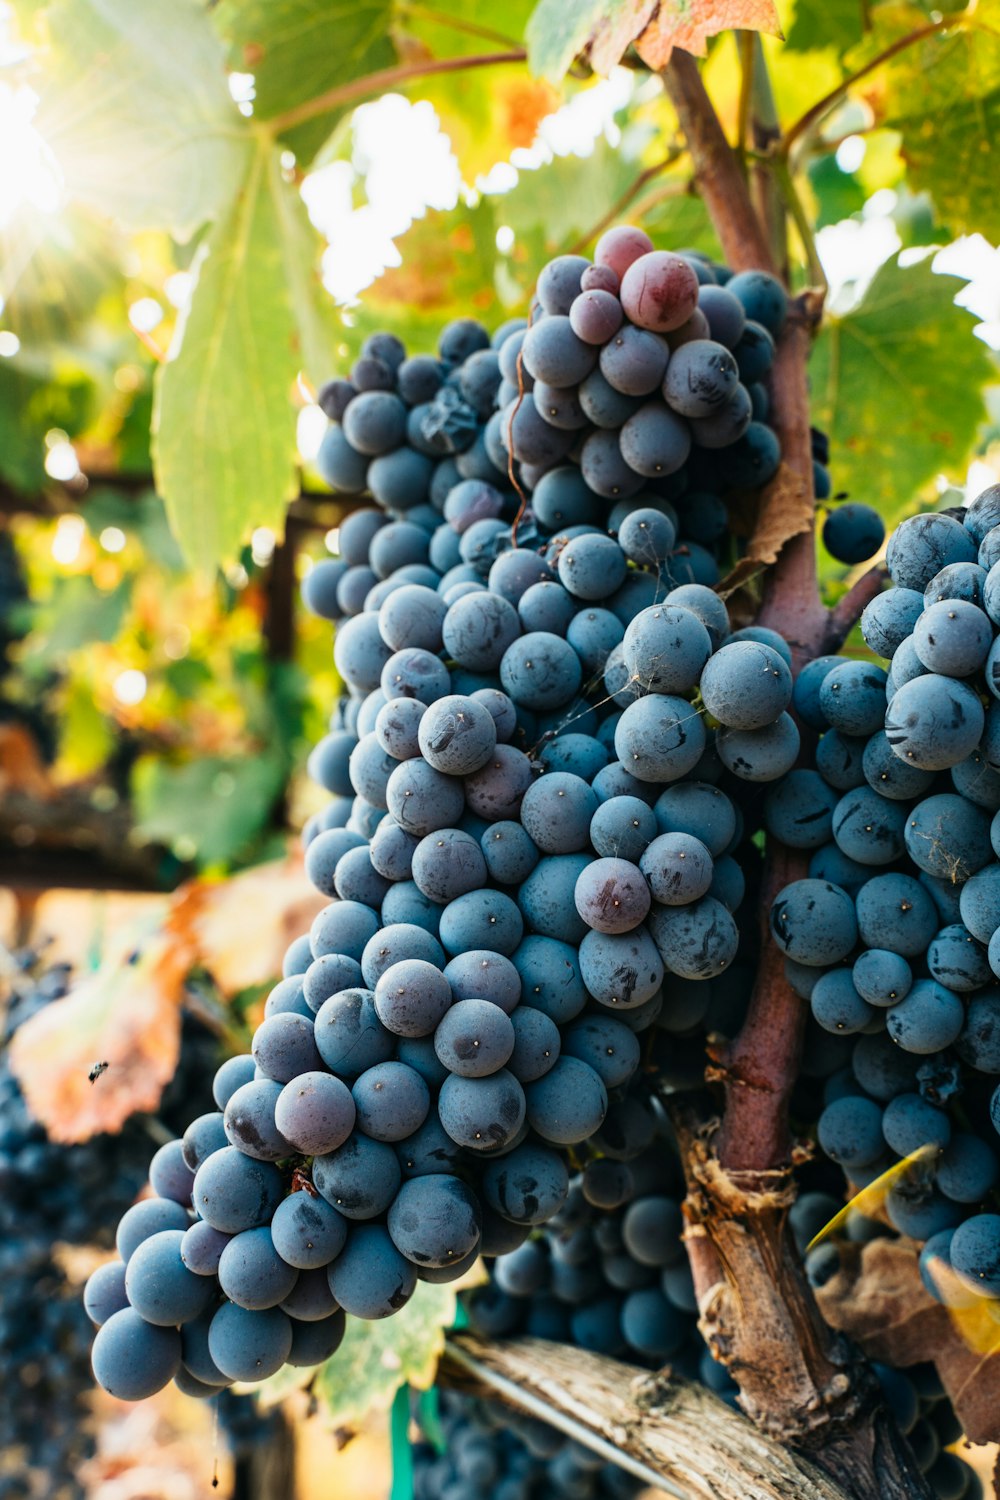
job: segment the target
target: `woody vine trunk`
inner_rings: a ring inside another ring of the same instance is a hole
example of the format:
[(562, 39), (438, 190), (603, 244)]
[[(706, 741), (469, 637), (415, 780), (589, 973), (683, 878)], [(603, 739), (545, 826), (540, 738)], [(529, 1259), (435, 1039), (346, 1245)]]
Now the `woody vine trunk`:
[[(799, 1066), (806, 1012), (784, 977), (782, 957), (767, 939), (768, 910), (778, 889), (807, 873), (801, 853), (770, 843), (759, 894), (763, 953), (743, 1030), (714, 1059), (709, 1075), (721, 1086), (724, 1102), (721, 1121), (678, 1120), (687, 1181), (687, 1231), (703, 1332), (740, 1387), (740, 1402), (759, 1427), (824, 1469), (847, 1496), (914, 1500), (932, 1494), (884, 1407), (876, 1378), (855, 1348), (824, 1325), (787, 1230), (787, 1211), (794, 1198), (794, 1147), (789, 1128), (789, 1099)], [(757, 214), (741, 163), (728, 143), (692, 57), (677, 52), (663, 75), (690, 152), (698, 185), (729, 263), (736, 269), (777, 270), (779, 259)], [(786, 542), (766, 581), (758, 620), (781, 633), (792, 647), (795, 669), (837, 643), (878, 585), (877, 574), (832, 618), (820, 601), (816, 575), (814, 531), (812, 527)], [(821, 297), (808, 292), (796, 300), (779, 341), (770, 391), (785, 462), (773, 483), (791, 485), (812, 500), (812, 461), (806, 368), (811, 339), (820, 318)]]

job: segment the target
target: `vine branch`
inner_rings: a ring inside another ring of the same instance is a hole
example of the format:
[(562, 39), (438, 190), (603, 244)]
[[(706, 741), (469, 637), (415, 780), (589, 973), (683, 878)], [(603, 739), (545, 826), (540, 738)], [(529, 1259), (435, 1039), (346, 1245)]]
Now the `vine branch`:
[(865, 608), (881, 591), (886, 575), (885, 567), (880, 565), (870, 569), (853, 584), (832, 609), (829, 615), (827, 637), (823, 647), (825, 652), (836, 652), (860, 619)]
[(802, 137), (808, 136), (829, 111), (859, 82), (895, 56), (912, 46), (931, 37), (968, 25), (968, 16), (964, 14), (944, 16), (899, 38), (842, 81), (816, 102), (786, 131), (780, 147), (780, 153), (786, 157)]
[(729, 144), (707, 93), (695, 60), (687, 53), (676, 50), (662, 75), (667, 92), (674, 106), (695, 167), (696, 180), (722, 245), (726, 259), (735, 270), (757, 269), (776, 270), (771, 250), (754, 209), (738, 157)]
[(340, 106), (402, 85), (419, 78), (492, 66), (524, 62), (527, 55), (525, 50), (519, 48), (506, 51), (442, 59), (430, 59), (383, 69), (334, 87), (268, 120), (266, 124), (269, 131), (277, 135)]
[(611, 1448), (614, 1462), (661, 1491), (695, 1500), (845, 1500), (845, 1492), (808, 1460), (791, 1453), (706, 1389), (666, 1372), (652, 1377), (620, 1362), (576, 1348), (528, 1338), (487, 1343), (465, 1333), (448, 1338), (441, 1367), (451, 1383), (469, 1384), (548, 1422), (605, 1457)]

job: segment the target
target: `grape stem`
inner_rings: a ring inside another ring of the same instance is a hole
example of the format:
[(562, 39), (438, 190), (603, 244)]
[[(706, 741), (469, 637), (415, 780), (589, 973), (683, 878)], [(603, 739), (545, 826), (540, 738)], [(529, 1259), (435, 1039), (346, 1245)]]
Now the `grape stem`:
[(886, 577), (886, 570), (882, 565), (870, 569), (857, 579), (829, 613), (827, 637), (824, 648), (826, 652), (836, 652), (859, 620), (866, 606), (880, 593)]

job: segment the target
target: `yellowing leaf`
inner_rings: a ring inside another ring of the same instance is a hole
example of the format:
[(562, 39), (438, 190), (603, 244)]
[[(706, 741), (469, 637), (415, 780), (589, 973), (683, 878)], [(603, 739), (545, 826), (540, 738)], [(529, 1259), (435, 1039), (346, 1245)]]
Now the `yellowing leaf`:
[(773, 0), (658, 0), (576, 0), (539, 0), (528, 26), (527, 37), (531, 69), (555, 82), (564, 76), (577, 55), (588, 51), (591, 64), (600, 73), (609, 73), (632, 43), (651, 69), (665, 67), (675, 46), (702, 57), (707, 49), (707, 39), (727, 29), (757, 30), (780, 36), (781, 28)]
[(747, 30), (781, 36), (781, 27), (773, 0), (712, 0), (703, 6), (690, 4), (690, 0), (661, 0), (657, 13), (636, 41), (636, 47), (642, 60), (651, 68), (658, 70), (666, 66), (675, 47), (698, 56), (706, 55), (708, 38), (727, 30)]
[(786, 542), (808, 530), (814, 515), (814, 501), (808, 487), (794, 469), (783, 461), (776, 476), (760, 497), (744, 556), (716, 589), (724, 599), (776, 560)]
[(867, 1217), (874, 1217), (884, 1206), (889, 1192), (895, 1183), (915, 1173), (925, 1165), (937, 1159), (940, 1154), (939, 1148), (928, 1144), (905, 1156), (858, 1192), (813, 1238), (806, 1249), (810, 1250), (838, 1231), (852, 1212)]
[(374, 1323), (348, 1317), (345, 1336), (339, 1350), (318, 1370), (312, 1390), (326, 1421), (334, 1428), (354, 1426), (370, 1413), (388, 1410), (399, 1387), (406, 1383), (423, 1390), (432, 1385), (444, 1346), (445, 1330), (453, 1324), (456, 1306), (455, 1286), (418, 1282), (414, 1295), (398, 1314)]
[[(146, 918), (119, 933), (100, 968), (63, 998), (44, 1007), (19, 1027), (10, 1046), (10, 1061), (32, 1114), (44, 1125), (51, 1139), (70, 1144), (103, 1132), (116, 1133), (131, 1114), (156, 1110), (164, 1087), (174, 1075), (179, 1054), (181, 985), (195, 955), (175, 930)], [(89, 1074), (97, 1062), (107, 1066), (92, 1084)]]

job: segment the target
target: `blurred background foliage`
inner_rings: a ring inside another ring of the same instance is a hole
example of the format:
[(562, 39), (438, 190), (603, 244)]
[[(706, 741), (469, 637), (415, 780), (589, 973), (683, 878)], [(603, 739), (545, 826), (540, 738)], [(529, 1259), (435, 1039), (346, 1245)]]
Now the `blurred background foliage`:
[[(531, 0), (440, 0), (434, 6), (391, 0), (16, 0), (0, 5), (0, 861), (27, 879), (171, 886), (186, 872), (227, 870), (273, 855), (283, 830), (311, 809), (302, 764), (337, 695), (327, 628), (298, 609), (297, 582), (324, 548), (335, 549), (338, 506), (310, 467), (324, 423), (313, 397), (322, 380), (347, 368), (368, 331), (389, 327), (420, 351), (451, 316), (473, 314), (492, 324), (525, 308), (539, 263), (560, 251), (585, 249), (610, 221), (640, 220), (660, 244), (717, 250), (659, 81), (631, 50), (603, 78), (574, 56), (607, 6), (539, 4), (525, 43)], [(1000, 0), (942, 16), (922, 3), (791, 0), (779, 7), (786, 40), (763, 38), (776, 117), (793, 141), (774, 178), (795, 205), (800, 233), (789, 249), (794, 285), (829, 279), (831, 312), (812, 363), (816, 421), (831, 435), (834, 490), (877, 503), (888, 524), (950, 483), (991, 476), (1000, 447), (995, 348), (1000, 341), (1000, 229), (989, 147), (1000, 120)], [(744, 141), (749, 106), (740, 71), (751, 34), (727, 32), (709, 42), (704, 77), (731, 138)], [(832, 595), (845, 586), (844, 570), (823, 557), (823, 579)]]

